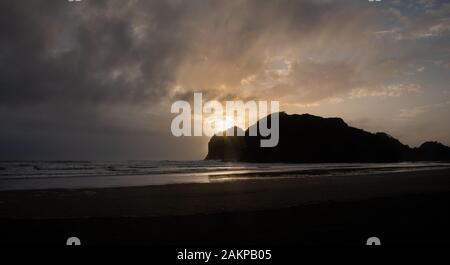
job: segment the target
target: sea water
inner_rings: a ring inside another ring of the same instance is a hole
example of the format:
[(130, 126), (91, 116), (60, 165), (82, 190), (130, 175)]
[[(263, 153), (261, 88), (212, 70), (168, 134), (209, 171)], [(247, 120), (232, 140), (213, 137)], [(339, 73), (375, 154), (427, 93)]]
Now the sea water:
[(265, 178), (316, 177), (327, 175), (369, 174), (384, 172), (395, 172), (436, 169), (450, 166), (448, 163), (433, 163), (429, 162), (413, 163), (402, 163), (366, 164), (362, 163), (352, 164), (267, 164), (211, 161), (15, 161), (11, 162), (0, 162), (0, 190), (37, 190), (60, 189), (82, 189), (160, 185), (222, 182), (252, 179), (256, 181)]

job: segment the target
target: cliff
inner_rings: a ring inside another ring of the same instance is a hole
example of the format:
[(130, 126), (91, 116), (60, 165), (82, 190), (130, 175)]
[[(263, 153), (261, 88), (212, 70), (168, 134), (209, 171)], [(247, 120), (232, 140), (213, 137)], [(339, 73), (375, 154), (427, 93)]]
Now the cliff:
[[(299, 115), (289, 115), (283, 112), (279, 114), (279, 128), (280, 136), (278, 145), (271, 148), (264, 148), (260, 147), (261, 136), (249, 136), (249, 130), (245, 131), (246, 136), (241, 137), (235, 136), (214, 136), (209, 140), (207, 160), (217, 160), (251, 162), (279, 162), (302, 163), (319, 163), (370, 162), (430, 161), (450, 161), (450, 147), (434, 142), (428, 142), (417, 148), (411, 148), (385, 133), (372, 133), (356, 128), (348, 126), (341, 118), (324, 118), (307, 114)], [(240, 128), (232, 128), (236, 131)]]

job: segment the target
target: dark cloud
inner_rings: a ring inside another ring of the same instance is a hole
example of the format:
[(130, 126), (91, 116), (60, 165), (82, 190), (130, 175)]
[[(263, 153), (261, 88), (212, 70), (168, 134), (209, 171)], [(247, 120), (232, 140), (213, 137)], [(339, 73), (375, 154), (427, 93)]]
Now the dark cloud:
[[(175, 79), (173, 70), (180, 56), (182, 46), (176, 33), (181, 24), (182, 11), (164, 1), (140, 2), (135, 5), (118, 1), (85, 1), (81, 3), (70, 3), (66, 1), (1, 1), (0, 6), (0, 88), (0, 105), (2, 129), (2, 160), (25, 157), (40, 158), (56, 157), (62, 154), (79, 153), (74, 156), (79, 158), (81, 153), (93, 153), (86, 146), (97, 146), (100, 158), (107, 152), (112, 157), (109, 146), (120, 145), (127, 146), (129, 141), (139, 135), (139, 140), (151, 139), (153, 131), (162, 132), (149, 116), (142, 113), (166, 94), (170, 83)], [(140, 37), (136, 23), (147, 25), (152, 29), (143, 29), (148, 36)]]
[[(94, 109), (103, 104), (145, 104), (163, 97), (177, 84), (187, 87), (215, 89), (223, 84), (236, 87), (248, 75), (264, 71), (265, 52), (274, 53), (291, 48), (297, 40), (300, 47), (310, 36), (325, 31), (338, 32), (348, 31), (342, 37), (355, 33), (361, 37), (362, 31), (356, 20), (345, 22), (349, 15), (357, 11), (358, 4), (344, 6), (332, 1), (127, 1), (85, 1), (81, 3), (69, 3), (57, 0), (42, 1), (10, 1), (1, 3), (1, 74), (2, 87), (0, 100), (3, 106), (20, 107), (43, 103), (50, 107), (68, 106)], [(371, 12), (363, 12), (366, 16)]]
[(179, 44), (170, 32), (175, 32), (180, 21), (173, 18), (178, 16), (177, 11), (164, 2), (156, 1), (147, 7), (152, 25), (155, 29), (151, 32), (151, 36), (141, 40), (135, 35), (134, 21), (139, 19), (139, 5), (132, 8), (123, 7), (115, 1), (86, 1), (87, 3), (75, 4), (62, 1), (10, 1), (1, 3), (2, 17), (2, 53), (1, 76), (2, 88), (0, 97), (2, 104), (11, 104), (15, 107), (21, 104), (33, 104), (53, 102), (75, 104), (92, 104), (116, 102), (131, 103), (159, 98), (173, 79), (173, 68), (180, 50)]

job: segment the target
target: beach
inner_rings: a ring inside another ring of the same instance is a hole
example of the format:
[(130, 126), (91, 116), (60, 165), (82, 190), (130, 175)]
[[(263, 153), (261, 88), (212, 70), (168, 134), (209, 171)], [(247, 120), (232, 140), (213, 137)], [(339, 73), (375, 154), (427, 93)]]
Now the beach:
[(224, 182), (95, 189), (17, 191), (0, 191), (0, 210), (1, 244), (37, 243), (42, 244), (61, 244), (70, 236), (80, 235), (86, 244), (204, 244), (208, 245), (227, 244), (265, 244), (284, 245), (307, 244), (362, 244), (369, 236), (378, 236), (391, 243), (443, 243), (449, 235), (449, 219), (448, 203), (450, 196), (450, 169), (434, 169), (409, 172), (397, 172), (363, 175), (359, 174), (312, 177), (247, 178)]

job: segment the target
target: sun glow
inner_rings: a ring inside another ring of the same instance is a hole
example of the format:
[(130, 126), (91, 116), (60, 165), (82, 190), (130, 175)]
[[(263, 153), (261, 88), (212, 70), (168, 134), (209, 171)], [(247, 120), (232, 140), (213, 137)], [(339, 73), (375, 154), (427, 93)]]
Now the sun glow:
[(235, 126), (235, 120), (229, 117), (222, 117), (224, 118), (219, 118), (216, 120), (215, 121), (214, 132), (217, 133), (225, 131)]

